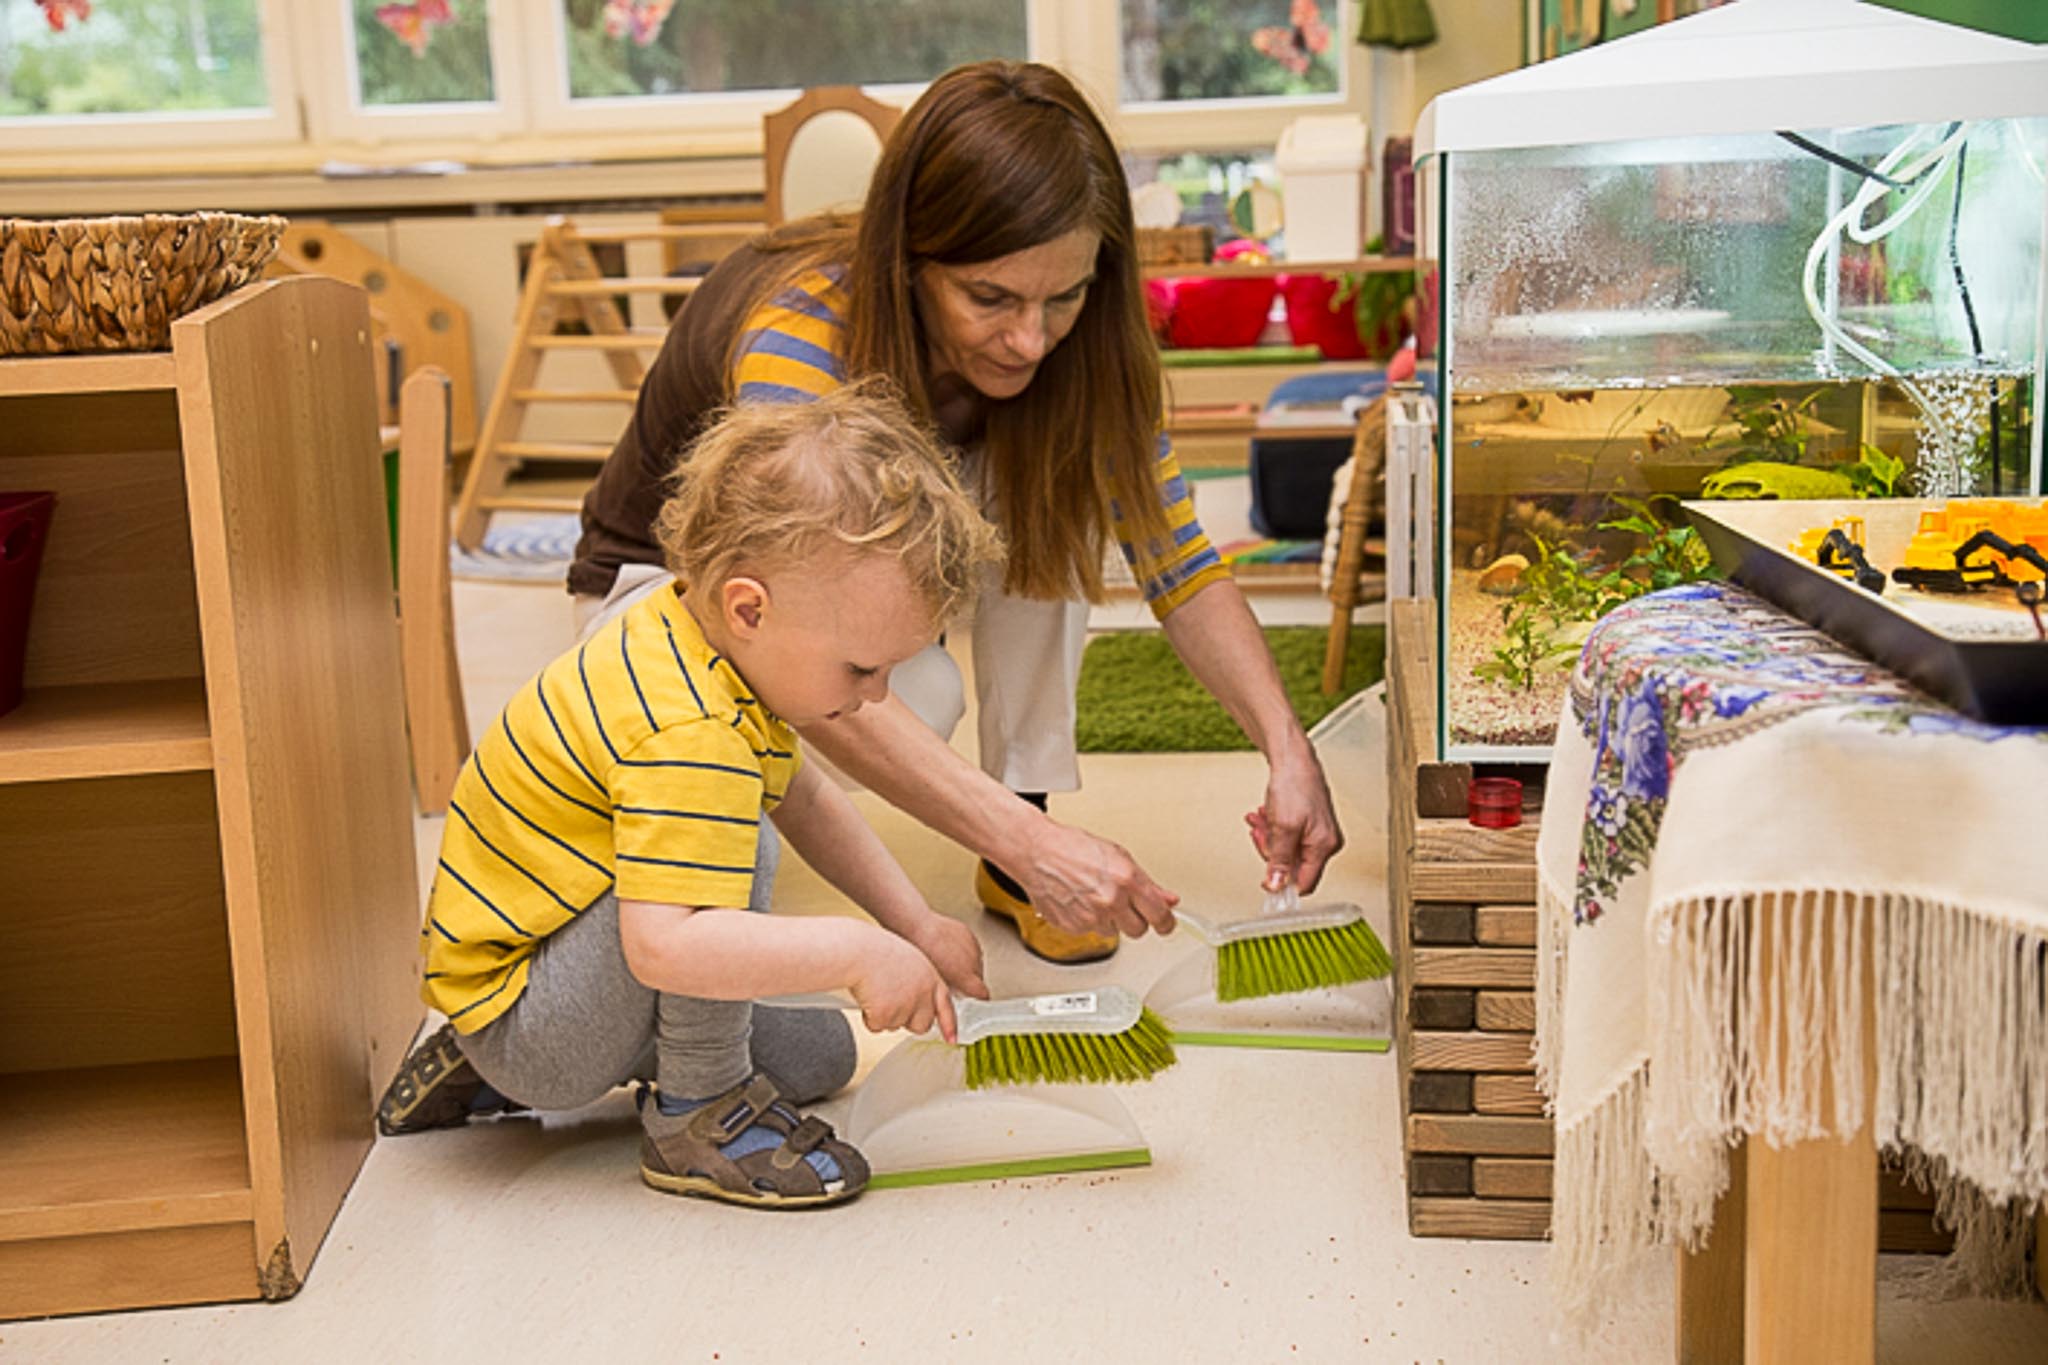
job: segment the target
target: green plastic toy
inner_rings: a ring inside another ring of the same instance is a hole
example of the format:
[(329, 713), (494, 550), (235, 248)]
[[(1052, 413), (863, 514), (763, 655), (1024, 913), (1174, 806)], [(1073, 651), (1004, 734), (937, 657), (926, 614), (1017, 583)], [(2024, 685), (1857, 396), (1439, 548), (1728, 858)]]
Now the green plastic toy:
[(1846, 475), (1832, 471), (1769, 461), (1753, 461), (1725, 468), (1702, 481), (1701, 496), (1708, 499), (1743, 500), (1788, 500), (1846, 499), (1858, 496), (1856, 487)]

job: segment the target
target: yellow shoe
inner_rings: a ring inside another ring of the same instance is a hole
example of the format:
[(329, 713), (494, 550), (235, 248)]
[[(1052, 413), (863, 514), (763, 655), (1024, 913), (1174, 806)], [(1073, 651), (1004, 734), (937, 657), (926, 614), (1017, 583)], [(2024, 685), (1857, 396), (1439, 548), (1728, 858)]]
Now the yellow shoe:
[(1015, 926), (1025, 947), (1036, 956), (1048, 961), (1069, 965), (1099, 961), (1115, 953), (1121, 940), (1114, 934), (1066, 931), (1046, 921), (1025, 897), (1008, 892), (992, 877), (988, 864), (984, 861), (978, 865), (975, 884), (978, 897), (987, 911), (1011, 921)]

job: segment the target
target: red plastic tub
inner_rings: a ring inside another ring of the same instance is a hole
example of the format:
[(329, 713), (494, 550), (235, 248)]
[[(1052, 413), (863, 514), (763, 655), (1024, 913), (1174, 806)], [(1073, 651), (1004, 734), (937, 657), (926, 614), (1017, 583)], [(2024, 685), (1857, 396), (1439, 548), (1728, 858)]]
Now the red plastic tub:
[(1349, 302), (1332, 309), (1331, 304), (1340, 285), (1337, 278), (1316, 274), (1289, 274), (1278, 277), (1279, 291), (1285, 299), (1287, 326), (1294, 345), (1315, 345), (1327, 360), (1365, 359), (1368, 351), (1357, 334), (1354, 310)]
[(1165, 339), (1171, 346), (1185, 348), (1236, 348), (1253, 346), (1265, 327), (1278, 286), (1272, 278), (1224, 278), (1174, 277), (1147, 281), (1148, 308), (1155, 321), (1163, 314)]
[(1501, 777), (1487, 777), (1473, 779), (1468, 790), (1468, 821), (1475, 826), (1491, 829), (1516, 828), (1521, 822), (1523, 790), (1520, 780)]
[(0, 492), (0, 715), (10, 711), (22, 701), (30, 609), (55, 502), (55, 494), (47, 492)]

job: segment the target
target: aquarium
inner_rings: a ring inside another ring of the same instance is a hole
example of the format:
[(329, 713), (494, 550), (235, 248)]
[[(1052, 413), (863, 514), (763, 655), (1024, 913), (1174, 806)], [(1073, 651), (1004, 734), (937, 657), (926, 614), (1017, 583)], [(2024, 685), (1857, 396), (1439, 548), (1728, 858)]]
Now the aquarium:
[(1633, 596), (1715, 572), (1676, 502), (1693, 498), (1842, 499), (2033, 493), (2040, 489), (2044, 215), (2048, 217), (2048, 118), (2016, 117), (1781, 129), (1437, 152), (1426, 167), (1426, 247), (1439, 267), (1443, 366), (1435, 491), (1441, 754), (1452, 759), (1534, 760), (1547, 756), (1578, 646), (1597, 618)]

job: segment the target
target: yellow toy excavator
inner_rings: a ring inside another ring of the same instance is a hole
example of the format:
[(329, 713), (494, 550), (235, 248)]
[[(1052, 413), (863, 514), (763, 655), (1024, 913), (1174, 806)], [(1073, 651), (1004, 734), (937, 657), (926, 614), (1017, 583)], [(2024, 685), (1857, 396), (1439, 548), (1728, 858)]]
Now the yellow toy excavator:
[(1893, 571), (1892, 580), (1916, 588), (1940, 592), (1964, 592), (1984, 587), (2013, 588), (2048, 581), (2048, 505), (2029, 505), (1997, 499), (1955, 499), (1941, 507), (1922, 510), (1916, 530), (1905, 551), (1904, 563)]
[(1869, 592), (1882, 595), (1886, 581), (1883, 572), (1870, 564), (1865, 551), (1865, 522), (1861, 516), (1847, 516), (1836, 519), (1830, 527), (1807, 528), (1789, 548), (1798, 558), (1855, 583)]

